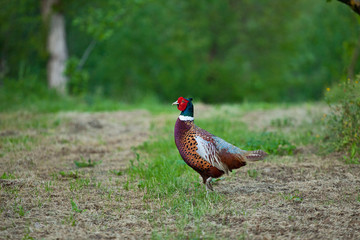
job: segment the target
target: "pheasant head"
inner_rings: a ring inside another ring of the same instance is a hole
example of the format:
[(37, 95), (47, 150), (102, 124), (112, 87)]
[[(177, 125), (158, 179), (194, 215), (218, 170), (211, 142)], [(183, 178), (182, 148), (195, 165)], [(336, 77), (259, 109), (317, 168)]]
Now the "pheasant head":
[(194, 110), (193, 109), (192, 98), (187, 98), (179, 97), (173, 104), (173, 105), (177, 105), (178, 110), (181, 111), (179, 118), (179, 119), (183, 121), (190, 120), (194, 120), (194, 116), (193, 114)]

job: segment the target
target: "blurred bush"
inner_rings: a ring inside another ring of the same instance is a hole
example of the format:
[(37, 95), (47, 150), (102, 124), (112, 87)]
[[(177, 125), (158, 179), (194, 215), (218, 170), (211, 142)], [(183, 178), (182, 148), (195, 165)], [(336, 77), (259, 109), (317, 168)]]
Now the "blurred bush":
[(87, 71), (78, 67), (79, 65), (79, 59), (75, 57), (73, 57), (68, 60), (67, 65), (65, 71), (65, 75), (68, 77), (67, 90), (70, 95), (80, 96), (85, 95), (88, 91), (88, 85), (89, 75)]
[(330, 107), (330, 114), (326, 118), (327, 134), (326, 138), (330, 148), (338, 151), (345, 152), (344, 160), (349, 163), (360, 163), (359, 159), (360, 155), (360, 79), (360, 75), (358, 75), (355, 80), (349, 79), (339, 84), (332, 89), (327, 88), (326, 100)]
[[(252, 101), (297, 101), (318, 100), (322, 98), (322, 89), (341, 78), (349, 64), (359, 33), (357, 16), (345, 5), (334, 2), (301, 0), (295, 1), (232, 1), (216, 0), (204, 1), (186, 0), (182, 1), (142, 0), (94, 0), (80, 1), (62, 0), (60, 7), (66, 17), (67, 25), (67, 41), (70, 57), (66, 74), (69, 76), (68, 92), (73, 95), (87, 95), (100, 94), (108, 98), (132, 103), (155, 98), (159, 101), (167, 102), (180, 96), (193, 96), (195, 99), (210, 103)], [(34, 78), (29, 83), (46, 85), (46, 64), (48, 56), (46, 50), (46, 27), (41, 19), (40, 2), (35, 0), (0, 0), (0, 49), (0, 86), (5, 87), (4, 79), (21, 79)], [(78, 70), (78, 59), (83, 59), (85, 51), (89, 55)], [(360, 61), (355, 65), (355, 70), (360, 67)], [(96, 43), (92, 50), (92, 43)]]

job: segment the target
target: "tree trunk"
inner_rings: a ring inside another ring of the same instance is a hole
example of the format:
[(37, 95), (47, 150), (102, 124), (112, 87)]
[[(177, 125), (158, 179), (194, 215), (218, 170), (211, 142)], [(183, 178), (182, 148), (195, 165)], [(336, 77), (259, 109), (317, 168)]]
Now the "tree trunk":
[(48, 28), (47, 45), (47, 49), (49, 54), (49, 58), (47, 66), (47, 73), (48, 85), (50, 88), (54, 88), (58, 91), (62, 93), (66, 93), (66, 87), (67, 79), (64, 74), (66, 63), (68, 57), (67, 52), (66, 38), (65, 25), (65, 20), (64, 15), (60, 12), (55, 10), (55, 6), (59, 4), (61, 0), (42, 0), (42, 12), (43, 18)]
[(339, 1), (350, 6), (353, 10), (354, 11), (358, 14), (360, 15), (360, 0), (337, 0)]

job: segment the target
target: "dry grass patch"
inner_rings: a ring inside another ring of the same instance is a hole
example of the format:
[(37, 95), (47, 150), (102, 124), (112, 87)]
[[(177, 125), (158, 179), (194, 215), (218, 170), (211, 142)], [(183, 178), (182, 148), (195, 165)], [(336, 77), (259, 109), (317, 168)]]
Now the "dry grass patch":
[[(69, 113), (36, 115), (30, 114), (0, 114), (1, 128), (0, 171), (0, 239), (205, 239), (360, 239), (360, 165), (348, 165), (341, 161), (341, 157), (336, 155), (319, 156), (313, 143), (316, 139), (316, 129), (318, 123), (314, 120), (321, 112), (318, 106), (300, 111), (298, 107), (280, 110), (284, 115), (278, 115), (278, 110), (257, 110), (254, 114), (235, 106), (214, 107), (201, 104), (197, 113), (199, 126), (220, 133), (220, 137), (234, 141), (258, 135), (247, 128), (280, 132), (282, 137), (297, 145), (293, 155), (272, 155), (265, 161), (251, 164), (214, 183), (215, 191), (208, 195), (197, 174), (183, 163), (173, 142), (173, 127), (177, 114), (152, 116), (144, 111), (115, 112), (111, 113)], [(272, 123), (272, 119), (286, 119), (287, 115), (294, 117), (299, 121), (292, 127), (286, 126), (287, 131), (282, 131), (283, 126)], [(93, 167), (77, 168), (74, 161), (88, 163), (96, 163)], [(259, 122), (255, 120), (265, 114), (271, 117)]]

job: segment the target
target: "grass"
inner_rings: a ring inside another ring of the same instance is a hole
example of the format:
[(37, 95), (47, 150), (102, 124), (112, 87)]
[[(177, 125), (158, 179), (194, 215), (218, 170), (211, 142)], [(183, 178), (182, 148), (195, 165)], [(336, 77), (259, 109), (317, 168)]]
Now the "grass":
[[(45, 114), (69, 111), (95, 112), (104, 111), (111, 111), (141, 109), (147, 109), (159, 113), (167, 111), (161, 103), (156, 99), (152, 97), (144, 97), (141, 101), (133, 103), (128, 103), (119, 100), (106, 98), (105, 96), (94, 93), (83, 94), (79, 96), (63, 95), (58, 93), (54, 90), (49, 90), (46, 83), (40, 81), (37, 79), (29, 78), (21, 80), (11, 79), (5, 79), (2, 86), (0, 88), (0, 112), (9, 113), (20, 112), (24, 112), (24, 114), (39, 113)], [(169, 105), (173, 102), (170, 99)]]
[(81, 213), (85, 211), (87, 210), (85, 209), (83, 210), (79, 209), (79, 208), (75, 202), (74, 203), (73, 199), (71, 199), (71, 203), (72, 211), (76, 212), (77, 213)]
[[(166, 239), (211, 239), (298, 238), (319, 239), (329, 236), (335, 238), (352, 238), (345, 234), (353, 233), (357, 237), (358, 225), (349, 223), (357, 222), (359, 198), (359, 190), (356, 184), (360, 176), (358, 165), (346, 165), (331, 156), (324, 157), (317, 155), (315, 143), (321, 139), (321, 121), (315, 121), (320, 113), (313, 115), (317, 106), (302, 105), (250, 104), (241, 105), (200, 106), (196, 114), (196, 124), (222, 138), (245, 149), (265, 148), (270, 154), (267, 160), (249, 165), (213, 182), (215, 192), (207, 193), (198, 174), (186, 165), (176, 149), (173, 138), (173, 126), (178, 113), (170, 106), (160, 105), (163, 110), (155, 110), (149, 115), (129, 110), (125, 114), (113, 113), (74, 114), (65, 116), (60, 113), (18, 112), (8, 111), (0, 114), (2, 131), (8, 134), (1, 139), (0, 205), (0, 217), (4, 219), (0, 231), (0, 239), (26, 238), (31, 239), (54, 238), (59, 235), (68, 238), (104, 238), (108, 237)], [(85, 117), (89, 120), (98, 118), (103, 128), (88, 127), (73, 134), (73, 124)], [(27, 136), (32, 138), (11, 143), (8, 138)], [(348, 229), (333, 224), (325, 219), (343, 222)], [(301, 121), (293, 113), (304, 109)], [(75, 166), (74, 161), (82, 163), (84, 167)], [(160, 113), (165, 110), (171, 113)]]
[(188, 222), (200, 223), (200, 218), (209, 213), (214, 206), (222, 200), (222, 196), (215, 192), (208, 195), (199, 180), (199, 178), (180, 158), (177, 151), (173, 146), (173, 142), (166, 138), (159, 139), (161, 140), (146, 143), (136, 150), (144, 153), (144, 160), (139, 153), (136, 154), (137, 158), (131, 162), (129, 171), (128, 171), (133, 183), (133, 188), (144, 191), (144, 201), (153, 201), (157, 199), (161, 199), (156, 207), (162, 212), (176, 216), (178, 229), (183, 229)]
[(82, 161), (74, 161), (74, 165), (75, 163), (76, 167), (80, 168), (89, 167), (95, 167), (95, 166), (100, 164), (103, 162), (101, 161), (93, 161), (90, 159), (89, 158), (86, 162), (85, 160), (82, 156), (80, 157)]
[(0, 179), (16, 179), (16, 178), (13, 174), (4, 172), (3, 175), (1, 175)]
[[(160, 199), (155, 206), (162, 216), (172, 217), (176, 219), (176, 233), (160, 226), (165, 223), (160, 216), (153, 221), (154, 228), (152, 238), (157, 239), (187, 238), (198, 239), (202, 238), (211, 239), (216, 239), (217, 235), (203, 230), (210, 225), (204, 224), (205, 219), (217, 214), (227, 198), (216, 191), (207, 194), (204, 186), (199, 179), (199, 175), (185, 164), (174, 145), (172, 132), (173, 128), (173, 120), (168, 120), (162, 129), (152, 129), (158, 135), (134, 150), (136, 158), (130, 161), (130, 167), (128, 172), (132, 189), (137, 189), (144, 192), (143, 201), (148, 202), (153, 202)], [(293, 155), (296, 148), (295, 143), (290, 143), (289, 136), (295, 132), (269, 132), (265, 129), (258, 131), (250, 130), (246, 124), (238, 119), (231, 118), (233, 111), (217, 109), (220, 115), (210, 118), (196, 120), (197, 125), (247, 150), (263, 149), (273, 156), (278, 155)], [(302, 197), (296, 192), (291, 195), (281, 195), (285, 200), (289, 199), (295, 202), (302, 202)], [(248, 169), (247, 173), (249, 177), (255, 180), (259, 178), (259, 172), (255, 169)], [(312, 136), (308, 134), (300, 137), (302, 141), (294, 142), (298, 144), (311, 142)], [(290, 126), (289, 120), (279, 120), (281, 124), (274, 126), (279, 130), (285, 125)], [(128, 181), (125, 188), (129, 189)], [(150, 221), (155, 217), (151, 214)], [(247, 235), (239, 235), (245, 238)]]

